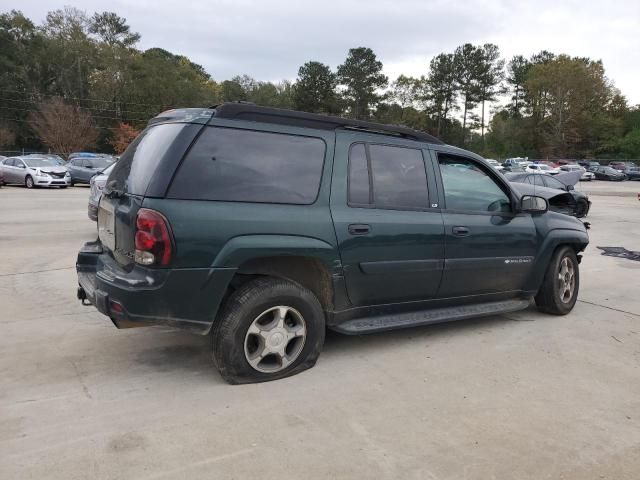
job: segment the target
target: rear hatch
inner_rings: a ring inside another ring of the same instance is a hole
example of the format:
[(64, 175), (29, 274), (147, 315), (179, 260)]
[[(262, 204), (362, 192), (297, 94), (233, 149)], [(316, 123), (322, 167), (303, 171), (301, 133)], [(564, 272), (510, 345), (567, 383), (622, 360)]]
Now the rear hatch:
[(205, 109), (186, 109), (166, 112), (150, 122), (149, 126), (132, 142), (115, 165), (107, 180), (98, 210), (98, 236), (103, 246), (122, 267), (132, 267), (134, 262), (136, 223), (136, 218), (145, 197), (163, 198), (175, 171), (185, 153), (203, 126), (213, 114), (213, 110)]

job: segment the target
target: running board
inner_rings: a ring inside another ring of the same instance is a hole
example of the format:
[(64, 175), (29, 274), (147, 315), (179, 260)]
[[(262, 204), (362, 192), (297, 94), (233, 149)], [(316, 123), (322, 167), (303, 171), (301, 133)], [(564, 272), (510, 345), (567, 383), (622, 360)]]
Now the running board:
[(345, 334), (362, 334), (431, 324), (507, 313), (525, 309), (529, 306), (530, 299), (512, 299), (514, 300), (501, 301), (426, 310), (395, 314), (353, 319), (331, 327), (332, 329)]

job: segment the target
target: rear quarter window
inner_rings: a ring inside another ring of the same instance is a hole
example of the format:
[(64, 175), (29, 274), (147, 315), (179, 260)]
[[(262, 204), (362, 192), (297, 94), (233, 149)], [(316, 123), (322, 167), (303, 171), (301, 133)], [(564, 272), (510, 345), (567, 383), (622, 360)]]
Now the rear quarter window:
[(204, 200), (296, 204), (313, 204), (319, 192), (326, 147), (324, 141), (319, 138), (285, 134), (215, 127), (207, 127), (181, 163), (167, 195), (172, 198)]

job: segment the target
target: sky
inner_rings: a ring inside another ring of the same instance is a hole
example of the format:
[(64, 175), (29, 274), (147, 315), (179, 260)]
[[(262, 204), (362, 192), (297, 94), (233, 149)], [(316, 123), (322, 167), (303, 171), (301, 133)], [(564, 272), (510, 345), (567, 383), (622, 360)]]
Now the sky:
[(0, 11), (19, 9), (37, 23), (41, 23), (49, 10), (62, 8), (66, 3), (90, 13), (109, 9), (126, 18), (132, 29), (143, 35), (138, 48), (158, 47), (186, 56), (205, 67), (215, 80), (220, 81), (245, 73), (259, 80), (277, 81), (296, 78), (299, 66), (310, 60), (320, 61), (335, 68), (344, 61), (349, 48), (362, 46), (371, 47), (384, 65), (384, 71), (392, 80), (400, 74), (416, 76), (426, 75), (429, 60), (440, 52), (450, 52), (463, 43), (483, 44), (489, 42), (497, 44), (507, 60), (517, 53), (528, 57), (544, 49), (554, 52), (602, 60), (608, 76), (632, 104), (640, 104), (640, 0), (579, 1), (567, 0), (508, 1), (504, 0), (340, 0), (307, 1), (299, 0), (207, 0), (195, 1), (143, 0), (77, 1), (23, 0), (16, 2), (0, 0)]

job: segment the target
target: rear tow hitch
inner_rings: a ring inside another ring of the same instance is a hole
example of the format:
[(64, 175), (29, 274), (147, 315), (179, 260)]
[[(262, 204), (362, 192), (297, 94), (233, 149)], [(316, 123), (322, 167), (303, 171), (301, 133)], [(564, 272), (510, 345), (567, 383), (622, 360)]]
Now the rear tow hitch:
[(88, 301), (87, 296), (85, 290), (81, 287), (79, 286), (77, 290), (77, 298), (81, 301), (82, 305), (86, 306), (90, 306), (92, 304)]

